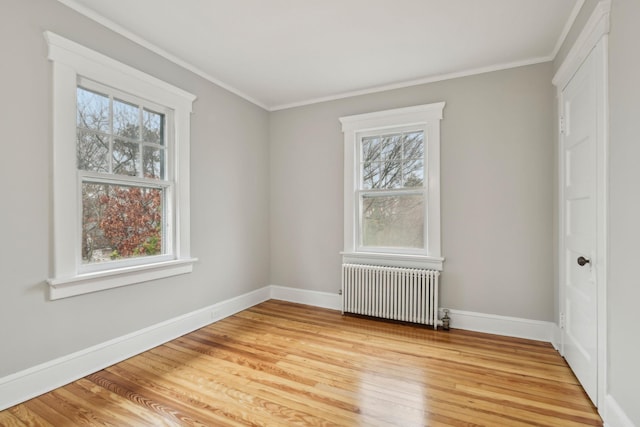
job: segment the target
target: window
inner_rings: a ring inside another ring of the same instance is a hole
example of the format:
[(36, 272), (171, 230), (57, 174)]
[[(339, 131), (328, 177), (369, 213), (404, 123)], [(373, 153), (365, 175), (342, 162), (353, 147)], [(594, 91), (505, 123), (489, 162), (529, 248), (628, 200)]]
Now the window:
[(81, 196), (81, 220), (82, 226), (81, 249), (81, 271), (100, 270), (106, 268), (105, 263), (129, 260), (133, 263), (148, 263), (149, 259), (139, 259), (134, 262), (134, 258), (165, 257), (171, 253), (171, 221), (166, 206), (173, 188), (166, 162), (171, 160), (167, 148), (171, 143), (166, 127), (172, 120), (171, 111), (80, 78), (77, 88), (76, 159)]
[(51, 300), (190, 272), (194, 261), (189, 254), (189, 133), (191, 106), (195, 97), (175, 87), (50, 32), (45, 32), (49, 47), (49, 58), (53, 63), (53, 163), (54, 277), (48, 280)]
[(345, 236), (343, 257), (345, 262), (365, 262), (375, 264), (442, 269), (443, 259), (440, 252), (439, 131), (444, 103), (425, 105), (345, 117), (341, 118), (345, 142)]

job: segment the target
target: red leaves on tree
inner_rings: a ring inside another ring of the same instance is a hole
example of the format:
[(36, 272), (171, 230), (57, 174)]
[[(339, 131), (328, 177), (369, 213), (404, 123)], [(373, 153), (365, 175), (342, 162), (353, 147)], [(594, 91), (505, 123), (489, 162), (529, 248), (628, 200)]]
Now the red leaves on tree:
[(162, 190), (144, 188), (112, 186), (108, 195), (104, 194), (100, 196), (99, 202), (104, 209), (99, 225), (105, 237), (109, 239), (114, 248), (114, 257), (127, 257), (141, 255), (152, 255), (161, 252), (162, 197)]

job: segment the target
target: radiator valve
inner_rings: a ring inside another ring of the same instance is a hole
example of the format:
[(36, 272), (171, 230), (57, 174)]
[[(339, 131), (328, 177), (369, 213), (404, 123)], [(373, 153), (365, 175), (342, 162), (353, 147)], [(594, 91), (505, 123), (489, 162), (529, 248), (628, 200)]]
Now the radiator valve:
[(444, 330), (446, 331), (450, 329), (450, 317), (448, 316), (449, 310), (447, 309), (443, 309), (444, 315), (441, 320), (442, 320), (443, 331)]

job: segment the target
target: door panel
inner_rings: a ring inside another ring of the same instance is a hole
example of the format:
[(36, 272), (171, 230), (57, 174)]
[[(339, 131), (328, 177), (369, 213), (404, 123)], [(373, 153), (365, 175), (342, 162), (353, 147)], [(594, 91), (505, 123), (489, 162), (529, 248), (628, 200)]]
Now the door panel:
[[(597, 403), (598, 344), (597, 303), (597, 276), (595, 272), (597, 212), (596, 168), (597, 130), (597, 100), (595, 66), (594, 58), (589, 56), (563, 91), (562, 96), (566, 127), (564, 136), (561, 141), (565, 168), (563, 187), (564, 220), (564, 275), (563, 280), (565, 317), (564, 340), (564, 356), (592, 400)], [(590, 262), (581, 266), (578, 262), (578, 257), (583, 257)]]

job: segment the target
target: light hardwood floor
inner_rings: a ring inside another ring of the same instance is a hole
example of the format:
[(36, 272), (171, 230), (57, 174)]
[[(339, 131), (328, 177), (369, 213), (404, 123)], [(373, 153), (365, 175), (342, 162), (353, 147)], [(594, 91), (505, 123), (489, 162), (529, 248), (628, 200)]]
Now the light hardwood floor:
[(375, 426), (602, 426), (602, 421), (565, 362), (548, 343), (456, 330), (444, 331), (341, 315), (335, 311), (271, 300), (208, 326), (27, 402), (0, 412), (0, 426), (70, 426), (81, 425), (138, 426), (185, 425), (208, 426), (245, 425), (272, 426), (302, 425)]

